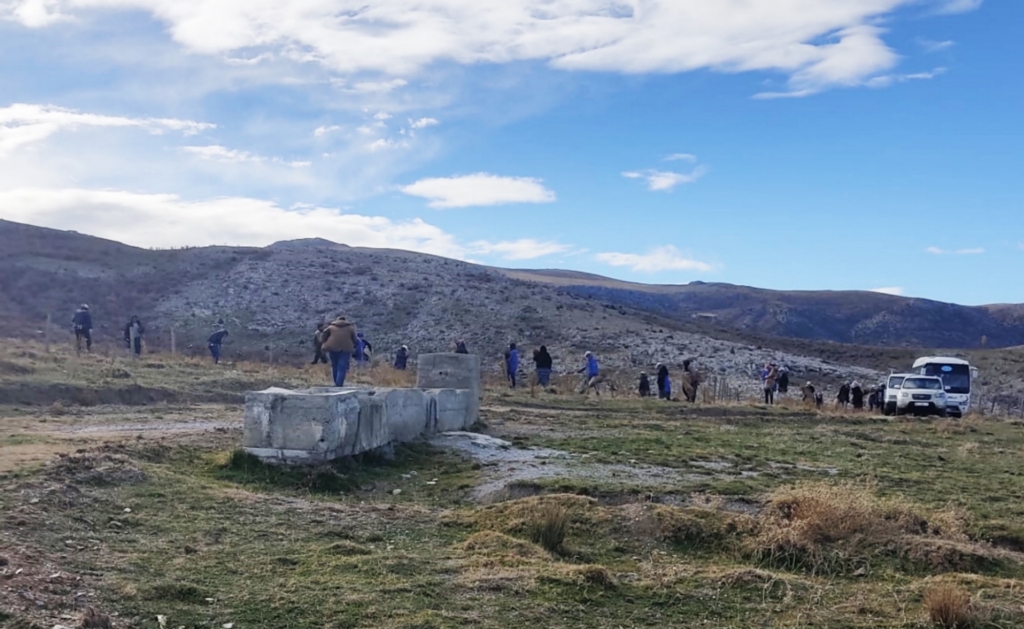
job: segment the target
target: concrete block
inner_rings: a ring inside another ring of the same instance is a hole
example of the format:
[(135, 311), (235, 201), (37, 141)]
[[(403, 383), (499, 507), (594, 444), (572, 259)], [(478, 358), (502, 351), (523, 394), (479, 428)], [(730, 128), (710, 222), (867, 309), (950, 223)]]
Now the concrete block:
[(472, 403), (469, 409), (470, 421), (468, 425), (475, 424), (478, 418), (481, 392), (481, 364), (479, 355), (469, 354), (441, 353), (437, 354), (423, 354), (418, 357), (417, 374), (417, 388), (430, 390), (435, 389), (445, 389), (466, 390), (471, 392)]

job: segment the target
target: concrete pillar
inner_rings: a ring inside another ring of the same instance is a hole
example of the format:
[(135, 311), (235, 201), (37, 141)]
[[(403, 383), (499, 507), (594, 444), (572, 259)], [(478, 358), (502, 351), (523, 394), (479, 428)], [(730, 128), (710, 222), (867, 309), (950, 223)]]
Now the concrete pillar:
[(482, 387), (481, 382), (481, 364), (479, 355), (471, 354), (440, 353), (436, 354), (422, 354), (418, 356), (417, 369), (417, 389), (460, 389), (469, 390), (474, 404), (471, 410), (471, 419), (470, 424), (475, 423), (478, 417)]

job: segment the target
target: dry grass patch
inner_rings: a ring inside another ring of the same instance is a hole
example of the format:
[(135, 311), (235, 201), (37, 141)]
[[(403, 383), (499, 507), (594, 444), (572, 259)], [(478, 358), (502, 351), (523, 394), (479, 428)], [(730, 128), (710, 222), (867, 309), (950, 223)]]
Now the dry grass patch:
[(955, 584), (937, 584), (926, 590), (923, 599), (923, 604), (929, 620), (935, 625), (944, 629), (969, 629), (979, 626), (981, 622), (978, 611), (969, 593)]
[(763, 564), (777, 568), (805, 570), (813, 574), (841, 574), (864, 569), (871, 560), (879, 556), (904, 556), (914, 560), (919, 559), (912, 552), (923, 539), (966, 542), (964, 514), (952, 510), (928, 513), (904, 501), (877, 496), (874, 487), (849, 483), (818, 482), (780, 488), (769, 496), (752, 549), (753, 556)]

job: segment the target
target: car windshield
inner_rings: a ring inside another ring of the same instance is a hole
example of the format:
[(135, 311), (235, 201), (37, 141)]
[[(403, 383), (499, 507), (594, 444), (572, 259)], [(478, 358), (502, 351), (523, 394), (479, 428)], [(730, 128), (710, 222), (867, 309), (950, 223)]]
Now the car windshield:
[(934, 378), (907, 378), (903, 383), (902, 388), (906, 389), (931, 390), (937, 390), (941, 391), (943, 387), (941, 380)]
[(921, 375), (938, 377), (942, 380), (946, 391), (951, 393), (964, 394), (970, 393), (971, 382), (970, 369), (969, 365), (928, 364), (921, 368)]
[(888, 387), (893, 389), (897, 389), (901, 387), (906, 376), (891, 376), (888, 381)]

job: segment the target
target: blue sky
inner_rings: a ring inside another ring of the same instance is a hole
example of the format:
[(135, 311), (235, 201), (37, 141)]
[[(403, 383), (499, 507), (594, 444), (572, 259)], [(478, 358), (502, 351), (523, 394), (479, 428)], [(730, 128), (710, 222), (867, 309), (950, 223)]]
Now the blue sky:
[(150, 247), (216, 244), (264, 245), (282, 239), (319, 236), (352, 245), (405, 248), (501, 266), (576, 269), (642, 282), (718, 281), (781, 289), (881, 289), (895, 293), (972, 304), (1024, 301), (1024, 284), (1016, 280), (1024, 265), (1024, 119), (1023, 45), (1016, 29), (1024, 22), (1024, 3), (992, 0), (511, 0), (491, 4), (472, 0), (305, 0), (288, 3), (215, 0), (0, 0), (0, 218), (74, 230)]

